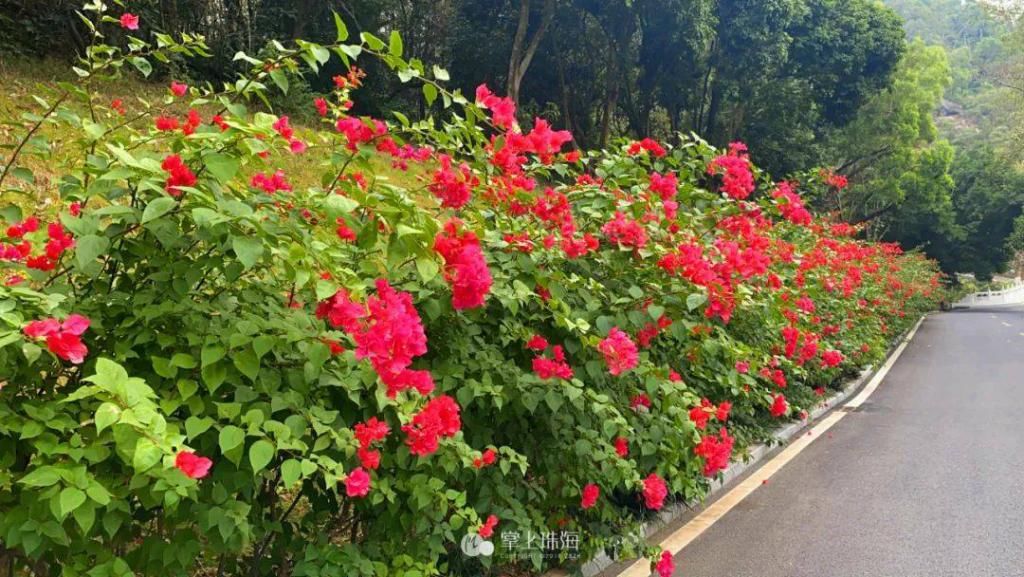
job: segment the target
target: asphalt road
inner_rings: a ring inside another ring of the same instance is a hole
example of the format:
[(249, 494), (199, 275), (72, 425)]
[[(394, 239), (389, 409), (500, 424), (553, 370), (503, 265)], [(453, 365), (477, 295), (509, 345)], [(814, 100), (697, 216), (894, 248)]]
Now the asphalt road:
[(676, 556), (678, 577), (1024, 577), (1024, 308), (953, 311), (929, 317), (878, 389), (858, 411), (849, 414)]

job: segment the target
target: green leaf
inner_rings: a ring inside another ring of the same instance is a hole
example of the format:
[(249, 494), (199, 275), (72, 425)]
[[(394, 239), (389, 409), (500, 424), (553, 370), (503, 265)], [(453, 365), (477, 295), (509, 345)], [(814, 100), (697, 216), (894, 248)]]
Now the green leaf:
[(343, 42), (348, 39), (349, 35), (348, 29), (340, 15), (336, 12), (332, 11), (336, 28), (337, 34), (336, 38), (336, 42)]
[(208, 345), (203, 348), (201, 352), (201, 366), (204, 368), (216, 362), (224, 357), (226, 353), (225, 348), (218, 345)]
[(226, 453), (242, 445), (245, 438), (245, 432), (237, 426), (229, 425), (220, 430), (219, 437), (219, 446), (222, 452)]
[(294, 459), (288, 459), (281, 464), (281, 476), (283, 487), (287, 489), (292, 487), (299, 480), (302, 475), (300, 463)]
[(436, 87), (431, 84), (424, 84), (422, 89), (427, 105), (430, 106), (435, 102), (438, 94)]
[(35, 469), (20, 479), (18, 483), (33, 487), (47, 487), (56, 484), (60, 478), (58, 470), (51, 466), (44, 466)]
[(435, 79), (442, 82), (450, 80), (450, 77), (448, 71), (434, 64), (432, 71)]
[(35, 178), (33, 173), (30, 169), (23, 167), (18, 166), (10, 170), (10, 174), (14, 177), (27, 183), (31, 184), (35, 182)]
[(260, 360), (252, 349), (245, 349), (232, 356), (232, 360), (236, 368), (244, 375), (254, 382), (259, 374), (260, 364)]
[(204, 157), (204, 161), (205, 165), (211, 174), (217, 181), (223, 184), (232, 180), (236, 175), (240, 167), (240, 162), (238, 158), (229, 155), (217, 153), (213, 153)]
[(136, 472), (141, 473), (147, 471), (161, 461), (163, 454), (159, 447), (156, 446), (153, 441), (144, 437), (139, 439), (136, 445), (133, 460), (133, 466)]
[(185, 428), (187, 436), (191, 440), (208, 430), (213, 425), (213, 420), (207, 417), (201, 418), (194, 416), (190, 416), (185, 422)]
[(686, 302), (688, 310), (692, 311), (698, 308), (704, 304), (707, 300), (706, 294), (702, 293), (693, 293), (687, 296)]
[(144, 77), (148, 77), (152, 72), (152, 66), (149, 61), (144, 58), (140, 57), (133, 57), (128, 60)]
[(163, 216), (172, 210), (178, 201), (171, 197), (165, 196), (161, 196), (149, 202), (143, 212), (141, 223), (145, 224)]
[(101, 432), (108, 427), (114, 424), (120, 419), (121, 411), (119, 407), (113, 403), (107, 402), (100, 405), (95, 414), (95, 424), (98, 432)]
[(258, 238), (235, 236), (232, 239), (232, 247), (239, 260), (246, 269), (250, 269), (259, 261), (263, 254), (264, 248), (263, 244)]
[(289, 82), (287, 77), (281, 69), (275, 68), (270, 71), (269, 75), (273, 81), (284, 94), (287, 94), (289, 89)]
[(84, 491), (74, 487), (66, 487), (60, 494), (60, 508), (62, 517), (65, 517), (84, 503), (87, 497)]
[(76, 264), (79, 269), (85, 271), (90, 267), (97, 264), (96, 260), (100, 255), (104, 254), (109, 247), (109, 241), (106, 237), (97, 235), (87, 235), (77, 239), (75, 251)]
[(383, 41), (369, 32), (362, 32), (361, 35), (362, 40), (366, 43), (369, 48), (374, 51), (379, 51), (384, 48), (385, 45)]
[(404, 47), (402, 39), (400, 34), (397, 30), (393, 30), (390, 34), (389, 43), (389, 53), (397, 58), (401, 58), (403, 53)]
[(265, 468), (273, 458), (276, 450), (273, 444), (266, 440), (261, 439), (255, 442), (249, 449), (249, 460), (254, 472), (257, 473)]

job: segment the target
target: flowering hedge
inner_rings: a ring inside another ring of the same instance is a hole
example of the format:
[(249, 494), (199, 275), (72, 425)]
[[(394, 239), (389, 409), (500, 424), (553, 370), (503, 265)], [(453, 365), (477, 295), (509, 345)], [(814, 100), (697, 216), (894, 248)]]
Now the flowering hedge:
[[(77, 69), (81, 82), (57, 86), (8, 157), (0, 191), (32, 175), (17, 161), (39, 147), (39, 128), (57, 122), (77, 129), (81, 154), (59, 167), (60, 214), (27, 214), (2, 206), (0, 317), (0, 556), (17, 568), (62, 575), (390, 575), (479, 574), (483, 567), (517, 564), (528, 570), (587, 559), (600, 551), (649, 556), (664, 575), (674, 560), (645, 545), (635, 530), (646, 517), (674, 501), (696, 499), (743, 446), (820, 401), (827, 385), (879, 358), (890, 339), (939, 298), (933, 263), (892, 246), (856, 241), (854, 227), (811, 217), (799, 194), (842, 183), (825, 175), (800, 183), (773, 183), (757, 172), (744, 145), (720, 152), (695, 139), (674, 147), (647, 139), (592, 152), (566, 150), (573, 137), (540, 119), (520, 126), (512, 102), (480, 86), (472, 101), (442, 87), (448, 73), (402, 57), (402, 39), (364, 35), (351, 43), (339, 18), (337, 43), (325, 46), (299, 41), (264, 61), (242, 54), (252, 73), (221, 89), (172, 82), (165, 102), (99, 101), (94, 84), (130, 65), (148, 74), (151, 60), (204, 54), (201, 38), (156, 36), (155, 45), (129, 35), (126, 47), (103, 44), (104, 30), (141, 25), (131, 14), (107, 14), (99, 2), (85, 7), (96, 28), (94, 46)], [(311, 102), (323, 125), (297, 131), (286, 118), (249, 110), (247, 104), (301, 69), (316, 72), (332, 57), (352, 66), (329, 97)], [(405, 81), (420, 83), (433, 117), (415, 123), (396, 112), (392, 122), (349, 114), (361, 78), (356, 59), (378, 58)], [(578, 549), (548, 545), (521, 556), (466, 556), (458, 546), (466, 535), (494, 539), (564, 531), (579, 536)], [(302, 187), (274, 164), (291, 153), (315, 157), (323, 169), (318, 185)], [(373, 157), (388, 158), (395, 172), (416, 167), (425, 175), (418, 187), (402, 187), (369, 169)]]

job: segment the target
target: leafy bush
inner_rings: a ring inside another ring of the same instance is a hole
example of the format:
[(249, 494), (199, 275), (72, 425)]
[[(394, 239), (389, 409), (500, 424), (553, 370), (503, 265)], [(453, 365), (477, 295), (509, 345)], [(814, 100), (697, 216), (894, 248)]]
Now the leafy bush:
[[(540, 120), (520, 129), (511, 102), (480, 87), (474, 102), (442, 88), (447, 72), (403, 59), (400, 37), (384, 42), (367, 33), (350, 45), (340, 19), (337, 44), (280, 46), (272, 60), (250, 59), (252, 74), (221, 90), (175, 84), (165, 101), (151, 106), (127, 99), (113, 107), (95, 97), (94, 84), (130, 65), (146, 72), (148, 59), (205, 53), (201, 39), (160, 37), (155, 47), (133, 39), (126, 48), (101, 44), (103, 28), (120, 22), (90, 4), (97, 41), (78, 69), (82, 82), (55, 87), (12, 150), (0, 181), (6, 196), (33, 175), (18, 160), (49, 149), (38, 128), (55, 123), (77, 127), (81, 158), (62, 167), (60, 214), (27, 215), (8, 205), (0, 252), (6, 280), (0, 291), (0, 552), (13, 567), (54, 575), (382, 575), (477, 574), (515, 563), (527, 570), (588, 559), (600, 550), (656, 557), (634, 530), (651, 512), (679, 499), (697, 499), (735, 451), (816, 402), (823, 387), (877, 359), (890, 339), (938, 298), (935, 267), (919, 256), (854, 239), (854, 228), (811, 218), (792, 185), (758, 177), (742, 144), (723, 153), (692, 139), (672, 148), (649, 139), (591, 152), (562, 152), (571, 137)], [(323, 117), (319, 129), (298, 134), (285, 117), (247, 112), (245, 102), (303, 66), (316, 70), (331, 59), (379, 58), (407, 82), (420, 82), (434, 116), (414, 123), (397, 112), (394, 123), (348, 116), (346, 109), (361, 78), (354, 67), (329, 100), (308, 105)], [(324, 174), (317, 186), (295, 187), (274, 161), (291, 153), (319, 158)], [(578, 550), (560, 541), (513, 559), (501, 535), (577, 534)], [(396, 170), (420, 163), (428, 175), (421, 186), (404, 188), (369, 170), (371, 157), (390, 157)], [(466, 556), (458, 546), (466, 535), (497, 540), (495, 556)], [(219, 112), (171, 118), (164, 112), (182, 99)]]

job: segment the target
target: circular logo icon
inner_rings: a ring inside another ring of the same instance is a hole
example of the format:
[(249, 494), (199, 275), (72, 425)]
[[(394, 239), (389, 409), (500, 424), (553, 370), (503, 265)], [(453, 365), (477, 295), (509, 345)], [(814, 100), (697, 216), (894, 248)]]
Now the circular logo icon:
[(494, 545), (491, 541), (484, 539), (477, 534), (471, 534), (464, 535), (461, 541), (460, 546), (463, 553), (470, 557), (484, 556), (487, 557), (493, 555), (495, 549)]

